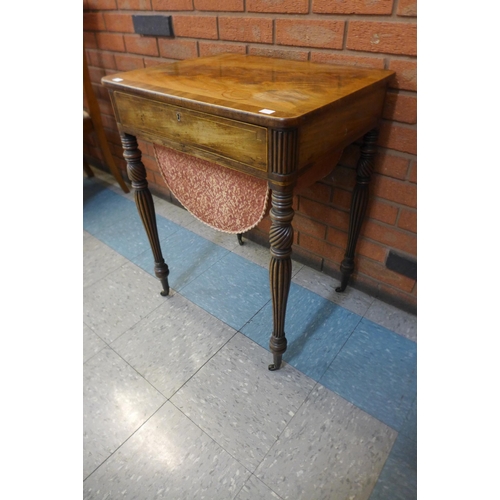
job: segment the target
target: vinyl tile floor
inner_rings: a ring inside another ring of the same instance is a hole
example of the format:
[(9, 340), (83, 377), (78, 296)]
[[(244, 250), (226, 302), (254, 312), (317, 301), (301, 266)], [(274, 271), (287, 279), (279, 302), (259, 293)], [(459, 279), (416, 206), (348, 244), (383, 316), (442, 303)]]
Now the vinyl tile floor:
[(163, 297), (153, 271), (153, 258), (131, 194), (124, 194), (109, 175), (96, 169), (96, 177), (83, 179), (83, 411), (83, 499), (262, 500), (272, 499), (309, 500), (409, 500), (417, 498), (416, 317), (349, 287), (344, 294), (335, 294), (336, 280), (293, 261), (293, 275), (286, 320), (288, 347), (281, 370), (272, 373), (266, 369), (272, 358), (267, 346), (273, 321), (268, 280), (269, 251), (248, 240), (240, 247), (235, 236), (214, 231), (178, 207), (154, 196), (162, 250), (170, 271), (171, 296)]

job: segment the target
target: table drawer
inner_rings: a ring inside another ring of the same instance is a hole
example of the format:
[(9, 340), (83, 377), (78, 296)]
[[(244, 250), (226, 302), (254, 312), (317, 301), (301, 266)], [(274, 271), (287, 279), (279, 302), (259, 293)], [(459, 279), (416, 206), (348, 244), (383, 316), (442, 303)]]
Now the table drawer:
[(136, 130), (141, 130), (149, 134), (164, 139), (183, 150), (185, 145), (219, 156), (231, 159), (262, 171), (267, 171), (267, 129), (262, 127), (211, 115), (131, 95), (115, 92), (114, 95), (117, 117), (122, 126)]

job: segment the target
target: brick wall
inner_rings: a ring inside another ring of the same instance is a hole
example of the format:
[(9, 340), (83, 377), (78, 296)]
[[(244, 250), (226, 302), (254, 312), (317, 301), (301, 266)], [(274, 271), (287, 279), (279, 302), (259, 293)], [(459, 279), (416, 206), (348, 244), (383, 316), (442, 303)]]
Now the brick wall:
[[(102, 75), (188, 58), (227, 52), (234, 52), (318, 62), (391, 69), (397, 73), (387, 95), (380, 132), (379, 148), (366, 221), (360, 237), (353, 284), (407, 310), (416, 311), (416, 281), (386, 268), (385, 262), (390, 250), (416, 260), (417, 227), (416, 66), (416, 0), (84, 0), (84, 41), (94, 88), (102, 111), (104, 124), (118, 165), (125, 172), (120, 141), (107, 93), (99, 83)], [(346, 243), (350, 197), (355, 181), (355, 166), (360, 144), (355, 144), (345, 150), (338, 166), (331, 175), (313, 186), (295, 199), (295, 232), (294, 257), (336, 278)], [(144, 37), (134, 34), (132, 15), (152, 12), (172, 15), (175, 38)], [(139, 140), (152, 191), (173, 201), (159, 174), (150, 144)], [(92, 138), (84, 147), (84, 154), (98, 164), (103, 158)], [(270, 223), (266, 218), (249, 237), (265, 243)]]

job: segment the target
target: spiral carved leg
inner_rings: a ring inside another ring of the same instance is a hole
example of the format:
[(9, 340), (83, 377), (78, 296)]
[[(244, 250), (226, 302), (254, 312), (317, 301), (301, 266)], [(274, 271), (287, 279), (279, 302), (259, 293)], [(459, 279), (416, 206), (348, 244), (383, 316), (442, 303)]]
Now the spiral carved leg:
[(351, 202), (349, 227), (347, 248), (342, 262), (340, 267), (341, 273), (341, 286), (336, 288), (336, 292), (343, 292), (347, 286), (350, 277), (354, 270), (354, 260), (355, 250), (361, 228), (365, 215), (369, 197), (369, 184), (374, 165), (374, 157), (377, 149), (376, 144), (378, 136), (378, 130), (374, 129), (366, 134), (363, 139), (363, 143), (361, 147), (361, 155), (358, 161), (356, 173), (357, 173), (356, 182)]
[(154, 270), (162, 285), (163, 289), (161, 295), (166, 297), (169, 293), (169, 285), (168, 281), (169, 269), (163, 258), (159, 241), (153, 198), (148, 188), (148, 184), (146, 178), (146, 171), (141, 159), (141, 151), (139, 150), (136, 137), (122, 132), (121, 137), (122, 144), (124, 151), (123, 155), (127, 163), (127, 171), (133, 188), (136, 205), (150, 243), (154, 258), (155, 264)]
[(269, 345), (272, 353), (274, 363), (268, 366), (270, 370), (277, 370), (281, 367), (282, 356), (288, 346), (285, 334), (285, 320), (287, 303), (291, 280), (291, 257), (293, 238), (293, 228), (291, 224), (294, 214), (292, 207), (293, 194), (291, 188), (280, 191), (272, 190), (272, 208), (270, 212), (271, 221), (270, 236), (271, 251), (270, 272), (270, 280), (273, 309), (273, 330)]

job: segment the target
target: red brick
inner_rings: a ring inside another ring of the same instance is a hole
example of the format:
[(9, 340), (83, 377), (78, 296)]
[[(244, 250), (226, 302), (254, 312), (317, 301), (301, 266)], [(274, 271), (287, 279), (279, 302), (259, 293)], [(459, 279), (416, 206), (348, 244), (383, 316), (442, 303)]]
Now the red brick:
[(401, 212), (398, 222), (398, 227), (412, 232), (417, 233), (417, 212), (404, 209)]
[(400, 16), (413, 16), (413, 17), (417, 16), (417, 1), (415, 0), (399, 0), (398, 8), (397, 11), (397, 15)]
[(345, 249), (347, 246), (348, 237), (348, 233), (344, 231), (341, 231), (335, 228), (328, 227), (327, 235), (326, 240), (333, 245), (345, 251)]
[(145, 55), (152, 56), (158, 56), (159, 54), (157, 41), (156, 37), (145, 37), (137, 35), (124, 35), (125, 44), (126, 48), (129, 53)]
[(396, 287), (402, 291), (411, 292), (414, 286), (414, 281), (400, 274), (387, 269), (384, 265), (367, 258), (361, 256), (357, 259), (356, 266), (357, 272), (365, 274), (380, 282), (380, 281)]
[(349, 213), (337, 210), (329, 206), (312, 201), (305, 198), (300, 198), (300, 213), (324, 223), (329, 226), (333, 226), (346, 231), (348, 231)]
[(383, 114), (384, 118), (401, 122), (413, 124), (417, 123), (417, 100), (416, 96), (403, 95), (389, 92), (386, 96)]
[(249, 54), (258, 56), (269, 57), (292, 60), (307, 61), (309, 55), (308, 51), (304, 51), (296, 50), (261, 47), (249, 47)]
[(151, 171), (155, 172), (159, 172), (159, 168), (156, 159), (147, 155), (142, 155), (141, 159), (146, 168)]
[(417, 161), (415, 160), (411, 161), (410, 172), (408, 179), (409, 181), (413, 183), (417, 183)]
[(372, 22), (373, 21), (350, 21), (348, 31), (346, 48), (354, 50), (393, 54), (416, 55), (417, 51), (417, 27), (415, 23)]
[(116, 120), (114, 116), (104, 115), (100, 116), (102, 117), (103, 127), (106, 129), (113, 130), (111, 131), (116, 131), (117, 129), (117, 125)]
[(125, 46), (124, 44), (123, 35), (119, 34), (101, 33), (96, 33), (96, 36), (98, 47), (103, 50), (108, 50), (121, 52), (125, 52)]
[(388, 246), (389, 247), (403, 251), (412, 255), (416, 255), (417, 251), (417, 239), (416, 235), (399, 229), (380, 224), (369, 219), (368, 218), (363, 226), (362, 235), (365, 237)]
[(380, 175), (374, 175), (372, 183), (372, 193), (374, 197), (382, 198), (386, 200), (395, 202), (410, 207), (415, 208), (417, 203), (417, 189), (415, 184), (396, 180)]
[(385, 122), (381, 125), (380, 130), (379, 145), (383, 147), (413, 154), (417, 154), (417, 132), (415, 128), (408, 128), (392, 123)]
[(159, 38), (158, 41), (160, 52), (161, 57), (173, 59), (184, 59), (193, 58), (197, 57), (197, 42), (194, 40), (182, 40)]
[(375, 160), (374, 171), (377, 173), (390, 177), (402, 180), (405, 180), (408, 171), (409, 159), (390, 154), (378, 153)]
[(288, 45), (306, 47), (313, 47), (338, 49), (342, 48), (345, 22), (334, 20), (319, 20), (313, 19), (309, 20), (289, 19), (276, 19), (276, 43), (279, 45)]
[(200, 41), (199, 43), (200, 55), (201, 57), (214, 55), (222, 53), (235, 53), (246, 54), (246, 45), (237, 43), (211, 42), (206, 42)]
[(416, 61), (411, 61), (394, 59), (389, 62), (389, 69), (396, 72), (396, 77), (389, 83), (390, 87), (406, 90), (417, 91), (417, 65)]
[(270, 221), (269, 217), (265, 217), (258, 225), (257, 227), (262, 231), (267, 234), (268, 234), (271, 226), (271, 219)]
[(273, 43), (273, 22), (271, 18), (241, 17), (219, 17), (219, 34), (221, 39), (226, 40), (246, 42)]
[(246, 0), (247, 12), (274, 13), (301, 14), (308, 13), (309, 9), (309, 0)]
[(370, 218), (376, 220), (389, 224), (394, 225), (396, 222), (398, 211), (398, 209), (392, 205), (386, 203), (381, 201), (372, 199), (369, 204), (366, 215)]
[(244, 4), (243, 0), (194, 0), (194, 6), (196, 10), (203, 11), (213, 11), (240, 12), (244, 11)]
[(344, 251), (336, 246), (331, 245), (322, 239), (318, 239), (301, 232), (299, 240), (299, 245), (305, 249), (317, 255), (324, 256), (334, 260), (341, 260), (343, 257)]
[(393, 0), (338, 0), (334, 1), (330, 0), (313, 0), (312, 5), (312, 12), (320, 14), (373, 14), (377, 15), (388, 14), (392, 14)]
[(193, 0), (152, 0), (152, 9), (155, 11), (163, 11), (161, 10), (170, 11), (180, 11), (184, 10), (189, 11), (193, 10)]
[(385, 247), (369, 241), (361, 237), (356, 247), (356, 254), (364, 256), (382, 263), (384, 263), (386, 259), (387, 253), (387, 248)]
[(105, 13), (104, 17), (106, 25), (108, 31), (116, 32), (120, 32), (133, 33), (134, 29), (131, 15), (127, 14)]
[(352, 190), (354, 188), (356, 180), (356, 174), (354, 169), (342, 165), (338, 165), (334, 170), (330, 177), (332, 181), (333, 187), (340, 187), (344, 189)]
[(106, 74), (104, 69), (88, 66), (90, 81), (96, 84), (100, 84), (101, 78)]
[(169, 62), (164, 59), (154, 58), (147, 57), (144, 57), (144, 61), (145, 67), (151, 67), (160, 64), (164, 64), (167, 62)]
[(142, 57), (138, 56), (131, 55), (127, 55), (115, 54), (115, 58), (117, 69), (120, 71), (127, 71), (136, 69), (140, 68), (144, 68), (144, 62)]
[(104, 31), (106, 28), (103, 15), (101, 12), (93, 13), (83, 13), (83, 29), (87, 31)]
[(352, 196), (352, 192), (337, 188), (333, 192), (333, 198), (332, 203), (336, 208), (340, 208), (344, 210), (349, 210), (350, 208)]
[(332, 189), (329, 185), (317, 182), (314, 184), (304, 189), (300, 190), (299, 195), (302, 197), (308, 198), (321, 203), (326, 203), (330, 202)]
[(326, 226), (310, 219), (302, 216), (300, 213), (296, 213), (293, 220), (293, 226), (295, 230), (301, 233), (305, 233), (320, 239), (324, 239), (326, 234)]
[(88, 9), (93, 10), (115, 10), (116, 8), (116, 0), (87, 0), (87, 5)]
[(147, 10), (151, 10), (151, 0), (117, 0), (117, 5), (118, 9), (123, 10), (140, 10), (142, 11)]
[(317, 52), (311, 51), (311, 61), (318, 63), (325, 63), (360, 67), (384, 69), (385, 62), (383, 57), (371, 57), (351, 55), (342, 53), (322, 52)]
[(100, 51), (96, 51), (92, 50), (87, 52), (87, 57), (89, 66), (97, 66), (95, 67), (114, 69), (116, 68), (115, 62), (113, 54), (107, 53)]
[(217, 18), (213, 16), (203, 16), (185, 15), (183, 16), (177, 15), (173, 17), (174, 33), (180, 37), (187, 37), (209, 39), (218, 39), (217, 28)]
[(93, 49), (98, 47), (95, 35), (95, 34), (96, 33), (87, 31), (83, 33), (83, 44), (86, 49)]

